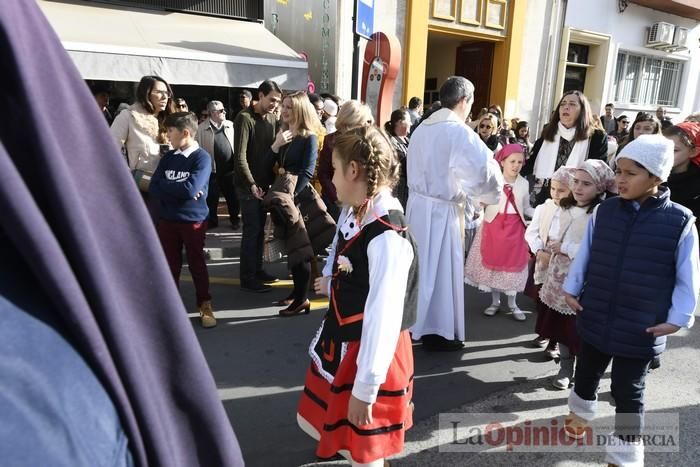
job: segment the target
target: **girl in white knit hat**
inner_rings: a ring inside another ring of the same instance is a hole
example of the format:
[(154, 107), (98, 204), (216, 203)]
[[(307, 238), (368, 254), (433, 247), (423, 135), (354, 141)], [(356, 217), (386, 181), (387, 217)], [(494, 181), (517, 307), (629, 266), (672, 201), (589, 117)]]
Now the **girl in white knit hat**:
[(642, 135), (624, 147), (616, 159), (616, 177), (619, 195), (600, 204), (589, 222), (582, 242), (563, 287), (568, 305), (577, 312), (577, 328), (582, 341), (581, 350), (577, 357), (575, 384), (569, 398), (570, 415), (566, 420), (565, 430), (570, 437), (581, 438), (588, 434), (588, 422), (595, 416), (599, 381), (612, 361), (611, 392), (616, 407), (615, 430), (606, 443), (607, 463), (617, 466), (643, 466), (644, 446), (642, 441), (645, 379), (651, 360), (665, 349), (667, 336), (693, 324), (700, 285), (700, 260), (698, 250), (698, 235), (691, 210), (669, 200), (669, 189), (660, 185), (668, 178), (673, 164), (673, 144), (659, 135)]

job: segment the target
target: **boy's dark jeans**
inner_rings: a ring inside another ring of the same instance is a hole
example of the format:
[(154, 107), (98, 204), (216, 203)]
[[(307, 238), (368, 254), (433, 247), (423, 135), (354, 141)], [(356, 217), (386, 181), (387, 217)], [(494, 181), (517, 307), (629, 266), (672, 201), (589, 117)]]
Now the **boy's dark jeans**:
[(632, 442), (642, 433), (643, 428), (645, 379), (651, 359), (637, 359), (614, 356), (601, 352), (595, 347), (583, 341), (580, 353), (577, 357), (574, 392), (584, 400), (595, 400), (600, 380), (612, 359), (611, 382), (611, 393), (616, 403), (615, 435), (627, 441)]
[(242, 220), (243, 224), (242, 229), (241, 251), (240, 258), (240, 276), (241, 284), (252, 282), (256, 280), (256, 274), (262, 271), (262, 261), (264, 237), (264, 230), (266, 218), (266, 212), (262, 204), (262, 201), (252, 196), (252, 194), (242, 195), (239, 191), (240, 199)]

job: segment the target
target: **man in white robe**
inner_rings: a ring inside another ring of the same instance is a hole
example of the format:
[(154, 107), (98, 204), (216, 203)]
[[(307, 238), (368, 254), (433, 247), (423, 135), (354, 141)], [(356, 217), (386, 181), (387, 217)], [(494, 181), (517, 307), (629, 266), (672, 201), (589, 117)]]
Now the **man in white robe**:
[(465, 208), (473, 214), (473, 205), (498, 203), (503, 186), (501, 170), (490, 151), (475, 132), (464, 123), (473, 103), (474, 85), (465, 78), (453, 75), (440, 88), (440, 98), (443, 108), (433, 114), (418, 127), (412, 135), (407, 154), (407, 165), (409, 196), (407, 207), (407, 219), (417, 243), (419, 260), (419, 287), (416, 324), (411, 328), (413, 340), (422, 339), (425, 350), (462, 350), (465, 337), (464, 312), (464, 248), (463, 244)]

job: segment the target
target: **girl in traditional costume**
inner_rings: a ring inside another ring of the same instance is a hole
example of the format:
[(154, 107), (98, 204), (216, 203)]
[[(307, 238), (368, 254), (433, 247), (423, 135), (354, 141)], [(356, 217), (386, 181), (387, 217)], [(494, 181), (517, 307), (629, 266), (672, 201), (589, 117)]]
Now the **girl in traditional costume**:
[(401, 204), (391, 193), (399, 173), (399, 163), (388, 141), (376, 128), (358, 128), (338, 135), (332, 157), (334, 171), (333, 180), (338, 197), (345, 207), (340, 214), (336, 236), (323, 276), (315, 280), (316, 291), (330, 296), (329, 310), (309, 349), (311, 360), (298, 410), (298, 423), (304, 431), (318, 441), (317, 457), (328, 458), (340, 454), (356, 466), (384, 466), (386, 457), (402, 452), (405, 432), (412, 424), (412, 394), (413, 360), (411, 340), (408, 329), (415, 322), (418, 269), (415, 241), (408, 231)]
[(558, 357), (557, 343), (555, 339), (549, 340), (542, 335), (542, 326), (550, 309), (542, 303), (539, 297), (539, 292), (543, 284), (552, 254), (552, 246), (560, 241), (559, 232), (561, 210), (559, 206), (562, 199), (569, 197), (571, 189), (572, 174), (570, 168), (560, 167), (552, 176), (550, 186), (550, 198), (536, 208), (531, 221), (526, 230), (525, 237), (531, 252), (535, 257), (535, 264), (533, 276), (533, 281), (536, 287), (536, 292), (532, 297), (536, 304), (537, 314), (535, 329), (537, 336), (532, 343), (537, 347), (545, 347), (545, 353), (551, 358)]
[(522, 144), (509, 144), (502, 148), (495, 156), (502, 168), (505, 184), (499, 203), (484, 207), (484, 220), (476, 235), (465, 265), (465, 282), (478, 288), (483, 291), (492, 293), (492, 304), (483, 311), (486, 316), (494, 316), (500, 308), (500, 293), (505, 293), (508, 299), (508, 307), (514, 318), (519, 321), (525, 320), (525, 314), (518, 307), (515, 300), (517, 292), (523, 292), (527, 281), (528, 271), (529, 250), (525, 237), (525, 214), (531, 215), (533, 210), (529, 203), (529, 189), (527, 181), (519, 175), (525, 160)]

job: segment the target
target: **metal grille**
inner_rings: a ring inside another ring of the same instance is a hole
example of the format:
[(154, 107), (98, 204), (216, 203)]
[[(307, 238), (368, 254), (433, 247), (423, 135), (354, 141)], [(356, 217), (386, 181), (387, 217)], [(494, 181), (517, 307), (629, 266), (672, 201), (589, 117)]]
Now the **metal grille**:
[(660, 59), (652, 56), (633, 55), (628, 53), (620, 52), (617, 58), (617, 66), (613, 86), (616, 103), (630, 103), (644, 105), (652, 105), (677, 106), (677, 102), (684, 63), (676, 61)]
[(117, 4), (164, 10), (188, 12), (199, 13), (248, 20), (263, 21), (264, 3), (262, 0), (87, 0), (92, 2)]

